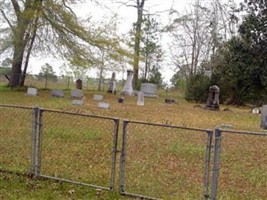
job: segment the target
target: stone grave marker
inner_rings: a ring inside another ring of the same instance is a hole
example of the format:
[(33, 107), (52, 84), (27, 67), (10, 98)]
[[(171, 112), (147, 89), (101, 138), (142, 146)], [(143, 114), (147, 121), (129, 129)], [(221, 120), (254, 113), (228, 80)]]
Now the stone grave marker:
[(124, 103), (125, 98), (121, 96), (121, 97), (118, 98), (118, 103)]
[(261, 118), (260, 127), (263, 129), (267, 129), (267, 105), (263, 105), (261, 109)]
[(102, 101), (103, 99), (103, 95), (94, 95), (93, 98), (95, 101)]
[(72, 105), (83, 105), (84, 101), (83, 100), (75, 99), (73, 100), (72, 101)]
[(71, 97), (74, 98), (78, 98), (78, 99), (83, 97), (84, 95), (82, 90), (78, 89), (75, 89), (71, 91)]
[(142, 92), (138, 92), (137, 95), (137, 105), (140, 106), (144, 106), (144, 93)]
[(207, 101), (205, 108), (207, 109), (214, 110), (219, 110), (219, 96), (220, 90), (218, 86), (214, 85), (209, 87), (209, 93)]
[(81, 79), (77, 79), (75, 83), (76, 83), (76, 89), (78, 89), (82, 90), (82, 80)]
[(144, 96), (149, 97), (158, 97), (157, 92), (157, 86), (156, 84), (148, 83), (142, 83), (141, 86), (140, 91), (144, 93)]
[(126, 95), (131, 96), (133, 95), (133, 90), (132, 83), (133, 75), (133, 71), (131, 70), (127, 70), (127, 79), (123, 89), (121, 93), (122, 95)]
[(64, 91), (59, 89), (54, 89), (52, 90), (51, 91), (51, 96), (58, 97), (64, 97)]
[(38, 94), (38, 90), (35, 88), (29, 87), (27, 90), (27, 94), (25, 95), (30, 96), (36, 96)]
[(99, 102), (98, 105), (99, 108), (108, 109), (110, 108), (110, 104), (108, 103), (103, 102)]

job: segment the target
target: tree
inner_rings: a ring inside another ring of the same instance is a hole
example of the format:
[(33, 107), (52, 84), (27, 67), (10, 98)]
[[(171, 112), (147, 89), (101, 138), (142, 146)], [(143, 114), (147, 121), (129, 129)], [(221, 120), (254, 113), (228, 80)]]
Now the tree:
[(247, 4), (242, 4), (242, 9), (248, 12), (248, 14), (244, 19), (239, 28), (239, 36), (233, 38), (222, 47), (218, 51), (211, 63), (214, 67), (214, 70), (212, 76), (214, 82), (220, 85), (224, 92), (222, 94), (224, 98), (228, 103), (240, 105), (249, 102), (256, 104), (261, 104), (267, 101), (266, 93), (267, 89), (267, 47), (266, 43), (267, 35), (266, 21), (267, 17), (267, 5), (262, 1), (248, 1)]
[[(181, 13), (175, 10), (171, 10), (171, 14), (172, 20), (171, 24), (166, 27), (166, 31), (168, 31), (173, 39), (170, 46), (170, 53), (172, 57), (173, 63), (178, 71), (179, 70), (184, 75), (186, 80), (189, 80), (190, 76), (198, 74), (200, 70), (202, 70), (203, 63), (209, 62), (210, 59), (216, 50), (223, 42), (227, 40), (233, 30), (229, 26), (233, 27), (233, 21), (229, 19), (236, 19), (233, 13), (235, 6), (231, 4), (223, 4), (218, 0), (214, 0), (211, 4), (205, 5), (199, 0), (195, 0), (195, 3), (189, 7), (189, 10), (186, 10), (185, 13)], [(210, 68), (206, 68), (206, 72), (209, 72)], [(231, 24), (227, 24), (228, 21)]]
[(52, 66), (50, 64), (46, 63), (44, 64), (46, 65), (41, 66), (41, 69), (38, 75), (38, 78), (41, 79), (45, 78), (46, 79), (57, 80), (57, 77), (55, 71), (54, 71)]
[(139, 71), (140, 50), (141, 33), (141, 29), (143, 20), (143, 15), (145, 0), (136, 0), (137, 16), (136, 26), (135, 33), (134, 53), (133, 70), (133, 85), (135, 89), (137, 86), (138, 77)]
[(159, 28), (159, 24), (156, 20), (156, 19), (150, 17), (150, 15), (148, 15), (144, 17), (144, 19), (142, 31), (141, 44), (140, 53), (144, 60), (144, 69), (143, 80), (145, 80), (146, 81), (149, 75), (149, 73), (154, 72), (156, 67), (160, 68), (159, 67), (159, 66), (162, 61), (162, 55), (163, 57), (162, 49), (160, 45), (160, 40), (161, 34), (160, 36), (161, 31)]
[(151, 70), (147, 82), (156, 84), (160, 87), (163, 86), (162, 74), (160, 73), (159, 68), (158, 66), (154, 65)]
[[(140, 51), (139, 70), (140, 77), (136, 84), (137, 90), (139, 87), (141, 82), (151, 82), (151, 77), (156, 76), (156, 74), (160, 73), (159, 70), (161, 67), (163, 52), (160, 44), (161, 32), (160, 27), (159, 29), (159, 24), (156, 19), (149, 14), (143, 16), (143, 20), (142, 24), (143, 24), (141, 31)], [(134, 22), (133, 26), (133, 30), (129, 32), (132, 37), (132, 39), (129, 43), (129, 47), (134, 47), (134, 43), (135, 39), (134, 34), (136, 29), (136, 25)]]
[(181, 74), (181, 71), (178, 71), (175, 73), (174, 74), (170, 80), (171, 83), (173, 87), (177, 89), (181, 89), (183, 92), (185, 88), (185, 80), (184, 75)]
[[(86, 29), (81, 24), (69, 6), (72, 3), (77, 2), (65, 0), (60, 1), (48, 0), (45, 1), (41, 0), (28, 0), (24, 1), (12, 0), (10, 4), (8, 0), (2, 0), (0, 12), (8, 25), (10, 26), (8, 30), (13, 39), (9, 40), (10, 36), (7, 41), (11, 41), (9, 47), (13, 48), (13, 59), (10, 82), (10, 87), (17, 87), (20, 83), (20, 78), (21, 74), (25, 74), (27, 70), (27, 64), (30, 56), (33, 50), (54, 55), (59, 54), (67, 59), (71, 58), (72, 59), (90, 62), (92, 54), (92, 48), (107, 46), (113, 46), (112, 42), (107, 37), (102, 37), (97, 30), (95, 34), (95, 29)], [(24, 85), (22, 81), (20, 85)]]

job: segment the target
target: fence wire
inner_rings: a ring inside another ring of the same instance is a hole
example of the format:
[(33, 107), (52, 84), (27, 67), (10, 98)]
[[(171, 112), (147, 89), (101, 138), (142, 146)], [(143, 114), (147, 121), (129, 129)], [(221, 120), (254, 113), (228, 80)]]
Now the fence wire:
[(208, 139), (208, 135), (206, 130), (183, 128), (152, 124), (145, 124), (131, 121), (126, 123), (126, 127), (124, 131), (124, 139), (123, 154), (121, 160), (121, 168), (120, 185), (121, 193), (132, 196), (154, 199), (200, 199), (204, 193), (203, 189), (205, 176), (204, 175), (205, 167), (208, 167), (206, 161), (206, 146)]
[(26, 107), (12, 106), (4, 105), (0, 105), (0, 165), (0, 169), (3, 170), (18, 172), (23, 173), (28, 173), (31, 167), (32, 137), (33, 113), (32, 108)]
[[(267, 133), (246, 132), (215, 129), (215, 143), (211, 144), (214, 131), (193, 128), (124, 120), (122, 133), (119, 137), (121, 144), (120, 174), (118, 186), (121, 194), (138, 198), (155, 199), (212, 199), (267, 199)], [(55, 110), (0, 104), (0, 170), (24, 173), (30, 173), (34, 175), (113, 191), (115, 185), (116, 169), (116, 158), (118, 138), (118, 131), (119, 119)]]
[(103, 189), (113, 189), (114, 185), (116, 151), (117, 141), (117, 129), (118, 121), (113, 118), (108, 118), (85, 115), (47, 110), (42, 110), (42, 130), (41, 143), (42, 147), (41, 158), (41, 173), (43, 176), (47, 176), (75, 181), (90, 184), (97, 187), (103, 187)]
[(261, 133), (245, 132), (231, 131), (221, 130), (221, 141), (219, 166), (218, 185), (217, 199), (267, 199), (267, 193), (266, 191), (267, 185), (267, 134)]

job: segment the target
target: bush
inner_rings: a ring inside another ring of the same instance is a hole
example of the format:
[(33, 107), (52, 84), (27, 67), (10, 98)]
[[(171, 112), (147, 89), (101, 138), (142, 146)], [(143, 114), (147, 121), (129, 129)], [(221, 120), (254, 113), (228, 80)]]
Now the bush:
[(185, 99), (188, 101), (205, 102), (207, 99), (208, 95), (208, 91), (210, 84), (210, 78), (207, 76), (203, 74), (197, 74), (190, 77), (187, 82), (185, 93)]

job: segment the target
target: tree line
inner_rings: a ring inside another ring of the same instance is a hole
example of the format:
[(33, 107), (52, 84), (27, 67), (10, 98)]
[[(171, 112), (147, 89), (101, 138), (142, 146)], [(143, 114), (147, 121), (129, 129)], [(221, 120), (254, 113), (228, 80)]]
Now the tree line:
[[(216, 0), (207, 5), (204, 1), (196, 0), (183, 12), (170, 8), (169, 12), (170, 24), (164, 25), (159, 23), (157, 17), (146, 8), (147, 0), (136, 0), (112, 1), (124, 7), (131, 7), (136, 10), (137, 17), (128, 36), (117, 34), (117, 15), (104, 19), (98, 25), (88, 19), (83, 21), (79, 20), (71, 7), (72, 3), (80, 3), (80, 1), (26, 0), (22, 2), (17, 0), (1, 0), (0, 12), (1, 16), (0, 21), (7, 26), (0, 27), (0, 54), (8, 55), (11, 62), (11, 68), (9, 86), (14, 87), (23, 86), (28, 67), (30, 57), (37, 54), (62, 56), (74, 71), (82, 71), (93, 67), (97, 67), (100, 79), (104, 77), (105, 71), (112, 70), (123, 71), (130, 65), (134, 72), (134, 86), (137, 90), (141, 82), (151, 82), (164, 85), (162, 81), (163, 61), (168, 53), (171, 57), (170, 65), (174, 66), (174, 72), (171, 81), (173, 86), (184, 90), (186, 100), (205, 101), (208, 87), (215, 84), (221, 88), (221, 98), (222, 102), (240, 105), (248, 102), (256, 104), (261, 104), (267, 101), (266, 93), (267, 83), (267, 49), (266, 45), (267, 33), (267, 4), (265, 0), (246, 0), (238, 6), (232, 0), (227, 2)], [(169, 46), (169, 52), (163, 51), (161, 37), (163, 33), (168, 34), (171, 39)], [(91, 0), (91, 4), (100, 2)]]

